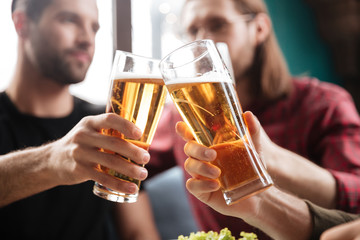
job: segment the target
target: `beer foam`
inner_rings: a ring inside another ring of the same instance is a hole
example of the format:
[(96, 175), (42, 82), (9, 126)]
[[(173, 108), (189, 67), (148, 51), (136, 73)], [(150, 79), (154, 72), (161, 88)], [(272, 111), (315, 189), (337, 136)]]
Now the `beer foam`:
[(116, 80), (120, 80), (118, 81), (124, 80), (134, 82), (141, 82), (158, 84), (160, 85), (164, 85), (164, 82), (161, 75), (150, 74), (146, 74), (128, 73), (117, 73), (113, 79)]
[(166, 85), (180, 84), (195, 83), (215, 83), (222, 82), (233, 83), (232, 79), (227, 75), (223, 73), (213, 72), (212, 73), (208, 73), (198, 77), (181, 78), (171, 79), (165, 82)]
[(162, 77), (159, 73), (158, 75), (154, 74), (141, 74), (129, 72), (119, 72), (121, 73), (116, 73), (113, 79), (162, 79)]

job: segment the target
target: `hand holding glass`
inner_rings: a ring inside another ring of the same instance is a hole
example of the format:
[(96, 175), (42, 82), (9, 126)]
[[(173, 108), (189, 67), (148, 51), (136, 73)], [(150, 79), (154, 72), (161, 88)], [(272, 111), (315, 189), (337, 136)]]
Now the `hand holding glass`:
[[(116, 136), (134, 144), (146, 150), (148, 150), (154, 135), (164, 105), (166, 94), (166, 89), (159, 70), (159, 61), (152, 59), (139, 56), (129, 53), (121, 51), (116, 51), (111, 76), (111, 83), (106, 110), (109, 113), (115, 113), (127, 120), (132, 122), (144, 132), (141, 138), (137, 140), (124, 138), (123, 134), (112, 129), (103, 129), (102, 133), (108, 135)], [(94, 194), (106, 199), (117, 202), (136, 202), (138, 194), (128, 194), (117, 192), (102, 185), (96, 182), (93, 190)], [(127, 181), (132, 182), (140, 186), (140, 180), (134, 179), (110, 169), (99, 165), (99, 170), (115, 177), (122, 181)], [(123, 158), (124, 160), (131, 161), (131, 159)], [(107, 151), (105, 148), (101, 151)]]
[(196, 141), (217, 151), (217, 158), (211, 163), (220, 168), (221, 172), (219, 179), (226, 203), (231, 204), (250, 195), (263, 190), (272, 185), (272, 180), (268, 174), (254, 147), (245, 122), (242, 116), (242, 110), (234, 87), (234, 83), (212, 40), (199, 40), (186, 45), (169, 54), (160, 63), (160, 69), (167, 88), (171, 97), (183, 119), (191, 129)]

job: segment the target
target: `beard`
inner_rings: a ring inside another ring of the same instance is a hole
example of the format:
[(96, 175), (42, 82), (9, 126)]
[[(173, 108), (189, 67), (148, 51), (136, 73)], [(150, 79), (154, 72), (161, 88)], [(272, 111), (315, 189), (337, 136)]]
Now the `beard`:
[(35, 36), (31, 39), (32, 51), (32, 58), (33, 64), (37, 67), (39, 71), (44, 77), (52, 80), (61, 85), (66, 85), (75, 84), (81, 82), (85, 79), (86, 74), (91, 62), (91, 61), (85, 63), (72, 60), (70, 55), (76, 52), (87, 52), (88, 46), (79, 44), (79, 45), (72, 48), (62, 49), (56, 49), (53, 44), (48, 41), (45, 36)]
[(86, 73), (89, 67), (89, 64), (85, 65), (85, 64), (71, 62), (66, 60), (67, 53), (73, 50), (68, 50), (61, 54), (54, 54), (51, 56), (44, 56), (39, 54), (37, 58), (38, 65), (39, 69), (44, 76), (44, 77), (52, 79), (56, 82), (62, 85), (76, 84), (83, 81), (86, 75)]

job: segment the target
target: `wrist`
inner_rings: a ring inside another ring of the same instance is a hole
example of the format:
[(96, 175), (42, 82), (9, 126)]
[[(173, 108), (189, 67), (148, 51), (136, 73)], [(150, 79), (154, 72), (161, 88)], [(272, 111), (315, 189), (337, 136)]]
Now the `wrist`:
[(56, 159), (61, 155), (57, 151), (55, 146), (57, 142), (53, 142), (48, 144), (41, 146), (43, 154), (42, 159), (42, 164), (43, 168), (42, 171), (44, 180), (48, 181), (51, 187), (59, 186), (60, 185), (64, 185), (64, 183), (61, 179), (60, 174), (58, 166), (57, 168)]
[(271, 187), (266, 191), (259, 194), (259, 200), (255, 209), (253, 209), (254, 215), (249, 217), (245, 221), (254, 226), (260, 229), (275, 239), (308, 239), (309, 236), (312, 229), (312, 220), (307, 205), (303, 200), (282, 191), (276, 187)]
[(247, 199), (243, 201), (248, 201), (248, 203), (245, 208), (245, 212), (243, 209), (241, 216), (242, 215), (243, 220), (247, 222), (252, 225), (256, 226), (259, 223), (265, 220), (268, 216), (266, 213), (266, 208), (268, 204), (267, 201), (272, 198), (274, 194), (276, 194), (277, 189), (273, 186), (270, 187), (264, 191), (252, 196), (248, 199)]
[(272, 177), (275, 178), (274, 181), (278, 178), (282, 178), (284, 173), (288, 173), (286, 172), (290, 169), (286, 169), (288, 166), (288, 164), (284, 164), (282, 160), (287, 159), (285, 160), (290, 159), (290, 157), (287, 150), (279, 146), (274, 143), (271, 143), (266, 152), (263, 156), (266, 156), (265, 161), (267, 165), (266, 166), (267, 170)]

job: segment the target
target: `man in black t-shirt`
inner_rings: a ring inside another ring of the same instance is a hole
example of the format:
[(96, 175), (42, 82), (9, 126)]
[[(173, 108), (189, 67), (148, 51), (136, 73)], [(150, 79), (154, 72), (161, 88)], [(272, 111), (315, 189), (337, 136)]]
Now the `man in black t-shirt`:
[[(94, 54), (95, 35), (99, 27), (96, 0), (13, 0), (12, 16), (18, 37), (18, 59), (14, 76), (5, 92), (0, 93), (0, 239), (111, 239), (112, 233), (108, 223), (115, 217), (117, 231), (126, 239), (158, 239), (157, 233), (151, 221), (146, 222), (146, 227), (134, 237), (133, 233), (141, 223), (133, 223), (127, 213), (137, 214), (141, 210), (144, 223), (147, 219), (147, 213), (141, 207), (142, 195), (137, 204), (115, 204), (92, 195), (93, 180), (101, 183), (115, 190), (128, 193), (133, 193), (138, 190), (135, 184), (121, 181), (96, 170), (96, 165), (100, 164), (137, 179), (144, 180), (147, 176), (146, 169), (123, 160), (117, 156), (98, 151), (101, 147), (131, 158), (140, 165), (147, 163), (150, 157), (147, 151), (114, 137), (101, 135), (100, 128), (113, 128), (132, 138), (141, 137), (141, 131), (133, 124), (113, 114), (101, 114), (105, 107), (93, 105), (71, 95), (69, 91), (69, 85), (83, 81)], [(126, 218), (127, 222), (119, 223)]]

